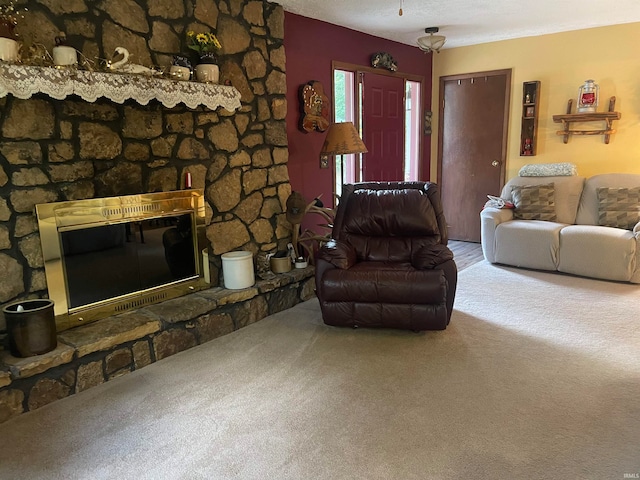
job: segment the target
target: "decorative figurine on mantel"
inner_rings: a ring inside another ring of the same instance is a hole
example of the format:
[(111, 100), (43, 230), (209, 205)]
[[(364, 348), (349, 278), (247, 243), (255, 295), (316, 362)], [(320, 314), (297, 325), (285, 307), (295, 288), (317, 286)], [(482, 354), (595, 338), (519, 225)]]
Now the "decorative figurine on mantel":
[(162, 75), (162, 72), (142, 65), (128, 63), (130, 55), (128, 50), (123, 47), (116, 47), (113, 59), (107, 63), (107, 67), (110, 71), (133, 74), (142, 74), (152, 76), (157, 76)]

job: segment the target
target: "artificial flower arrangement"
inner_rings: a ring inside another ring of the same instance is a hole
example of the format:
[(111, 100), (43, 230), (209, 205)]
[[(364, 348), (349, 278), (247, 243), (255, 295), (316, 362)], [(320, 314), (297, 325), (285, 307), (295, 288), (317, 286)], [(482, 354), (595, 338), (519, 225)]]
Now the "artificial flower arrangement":
[(188, 48), (194, 50), (200, 54), (214, 52), (222, 47), (214, 33), (196, 33), (193, 31), (187, 31)]
[(186, 35), (187, 37), (187, 46), (199, 54), (202, 63), (215, 63), (215, 52), (223, 47), (214, 33), (196, 33), (193, 31), (188, 31)]

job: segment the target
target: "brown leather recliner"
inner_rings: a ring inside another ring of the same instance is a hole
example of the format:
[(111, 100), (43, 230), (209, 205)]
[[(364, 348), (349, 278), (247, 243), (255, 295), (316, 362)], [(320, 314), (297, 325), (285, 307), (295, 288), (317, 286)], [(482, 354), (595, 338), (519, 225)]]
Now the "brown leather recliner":
[(452, 253), (447, 246), (448, 236), (438, 185), (428, 182), (376, 182), (345, 185), (337, 211), (331, 240), (319, 249), (316, 259), (316, 287), (324, 322), (329, 325), (359, 327), (383, 327), (409, 329), (416, 331), (445, 329), (451, 317), (457, 282), (457, 270)]

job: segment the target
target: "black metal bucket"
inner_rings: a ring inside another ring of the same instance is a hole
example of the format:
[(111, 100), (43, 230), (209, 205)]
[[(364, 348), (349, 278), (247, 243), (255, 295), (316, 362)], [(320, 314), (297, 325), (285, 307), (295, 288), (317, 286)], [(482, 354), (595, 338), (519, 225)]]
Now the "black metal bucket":
[(57, 342), (54, 308), (54, 301), (47, 299), (32, 299), (19, 301), (3, 307), (9, 341), (10, 353), (16, 357), (26, 357), (43, 354), (56, 348)]

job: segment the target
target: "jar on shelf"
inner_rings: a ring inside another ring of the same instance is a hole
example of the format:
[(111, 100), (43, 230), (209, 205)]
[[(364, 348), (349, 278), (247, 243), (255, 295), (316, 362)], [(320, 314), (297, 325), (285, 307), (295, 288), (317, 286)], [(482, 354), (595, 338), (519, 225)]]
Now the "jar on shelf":
[(592, 80), (586, 80), (584, 84), (579, 89), (577, 108), (576, 112), (583, 113), (595, 113), (597, 109), (599, 97), (599, 86)]

